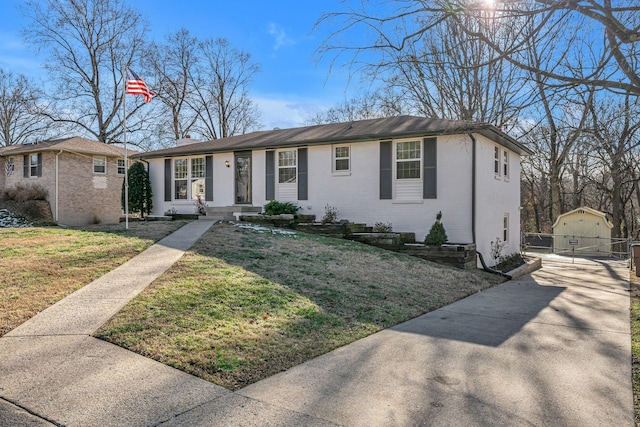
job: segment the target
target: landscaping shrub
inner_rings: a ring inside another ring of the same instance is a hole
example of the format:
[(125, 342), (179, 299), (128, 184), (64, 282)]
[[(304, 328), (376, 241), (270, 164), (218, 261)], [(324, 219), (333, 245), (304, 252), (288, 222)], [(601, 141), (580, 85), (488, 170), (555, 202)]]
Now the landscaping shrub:
[(430, 245), (439, 246), (447, 242), (448, 238), (444, 227), (441, 221), (442, 213), (438, 212), (435, 223), (432, 226), (429, 233), (426, 237), (424, 242), (426, 245)]
[(389, 233), (393, 231), (392, 223), (376, 222), (373, 227), (372, 230), (373, 232), (382, 233)]
[(19, 183), (14, 186), (6, 189), (2, 194), (2, 199), (11, 201), (22, 202), (33, 200), (46, 200), (49, 192), (40, 185), (36, 184), (29, 184)]
[(327, 204), (325, 207), (325, 213), (321, 220), (321, 223), (324, 224), (336, 223), (337, 221), (338, 213), (338, 209)]
[(296, 214), (301, 207), (297, 206), (290, 202), (281, 202), (274, 200), (272, 200), (264, 206), (264, 213), (267, 215), (293, 214)]
[[(139, 213), (143, 218), (145, 213), (150, 214), (153, 209), (153, 194), (148, 171), (141, 162), (135, 162), (128, 168), (128, 205), (129, 213)], [(121, 195), (121, 205), (124, 211), (125, 203), (125, 183), (123, 180)]]

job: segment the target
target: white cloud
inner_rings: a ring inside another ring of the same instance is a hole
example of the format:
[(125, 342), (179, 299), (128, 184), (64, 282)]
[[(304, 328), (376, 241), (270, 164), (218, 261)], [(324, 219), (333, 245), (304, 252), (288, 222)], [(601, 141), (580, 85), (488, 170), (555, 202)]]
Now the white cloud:
[(272, 49), (278, 50), (282, 47), (290, 46), (295, 44), (294, 40), (288, 36), (284, 28), (275, 23), (269, 23), (268, 28), (268, 33), (275, 38), (275, 43)]
[(24, 51), (26, 48), (24, 44), (21, 39), (17, 36), (11, 33), (4, 32), (0, 32), (0, 50)]
[(4, 55), (0, 53), (0, 67), (16, 72), (27, 74), (31, 77), (35, 75), (41, 74), (38, 72), (42, 64), (38, 61), (25, 56), (9, 55)]
[(326, 108), (324, 104), (316, 100), (298, 99), (277, 96), (273, 97), (269, 96), (260, 96), (252, 98), (260, 110), (264, 130), (270, 130), (276, 128), (290, 128), (303, 126), (305, 121), (312, 117), (315, 114)]

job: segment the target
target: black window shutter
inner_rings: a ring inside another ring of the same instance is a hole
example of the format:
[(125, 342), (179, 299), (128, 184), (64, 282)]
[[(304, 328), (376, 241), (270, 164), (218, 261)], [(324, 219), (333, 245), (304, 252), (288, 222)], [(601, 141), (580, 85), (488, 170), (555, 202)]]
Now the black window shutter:
[(172, 201), (171, 171), (171, 165), (172, 159), (165, 159), (164, 162), (164, 201)]
[(275, 200), (275, 158), (274, 151), (266, 151), (266, 200)]
[(423, 141), (423, 199), (433, 199), (437, 198), (437, 138), (425, 138)]
[(214, 195), (213, 186), (213, 155), (208, 155), (210, 156), (205, 156), (205, 201), (213, 201), (213, 193)]
[(380, 141), (380, 199), (392, 199), (392, 141)]
[(308, 148), (298, 148), (298, 174), (297, 178), (298, 184), (298, 200), (308, 200)]
[(28, 178), (29, 176), (29, 157), (28, 155), (24, 155), (23, 158), (23, 176), (24, 178)]
[(37, 156), (37, 171), (36, 175), (39, 177), (43, 176), (42, 175), (42, 153), (38, 153)]

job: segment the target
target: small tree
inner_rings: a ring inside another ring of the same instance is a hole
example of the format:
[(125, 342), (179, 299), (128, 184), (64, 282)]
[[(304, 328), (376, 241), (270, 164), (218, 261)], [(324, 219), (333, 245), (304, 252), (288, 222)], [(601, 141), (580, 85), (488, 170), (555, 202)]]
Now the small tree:
[(438, 212), (435, 223), (432, 226), (429, 233), (425, 239), (425, 244), (439, 246), (443, 244), (448, 241), (448, 238), (444, 227), (442, 223), (441, 224), (442, 213)]
[[(143, 164), (139, 162), (135, 162), (128, 168), (128, 181), (129, 185), (128, 194), (129, 205), (128, 203), (129, 213), (135, 213), (139, 212), (142, 218), (145, 214), (150, 214), (153, 207), (152, 202), (152, 190), (149, 175)], [(125, 184), (123, 180), (121, 199), (121, 203), (124, 211), (125, 199)]]

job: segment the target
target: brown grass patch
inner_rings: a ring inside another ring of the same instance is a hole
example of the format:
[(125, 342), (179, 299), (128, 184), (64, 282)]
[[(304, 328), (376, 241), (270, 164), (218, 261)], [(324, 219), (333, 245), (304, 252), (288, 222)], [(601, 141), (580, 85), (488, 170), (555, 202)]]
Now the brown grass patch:
[(184, 222), (164, 223), (133, 223), (128, 231), (121, 225), (86, 227), (82, 229), (38, 228), (0, 229), (0, 314), (0, 337), (44, 309), (114, 268), (122, 264), (161, 238), (180, 227)]

